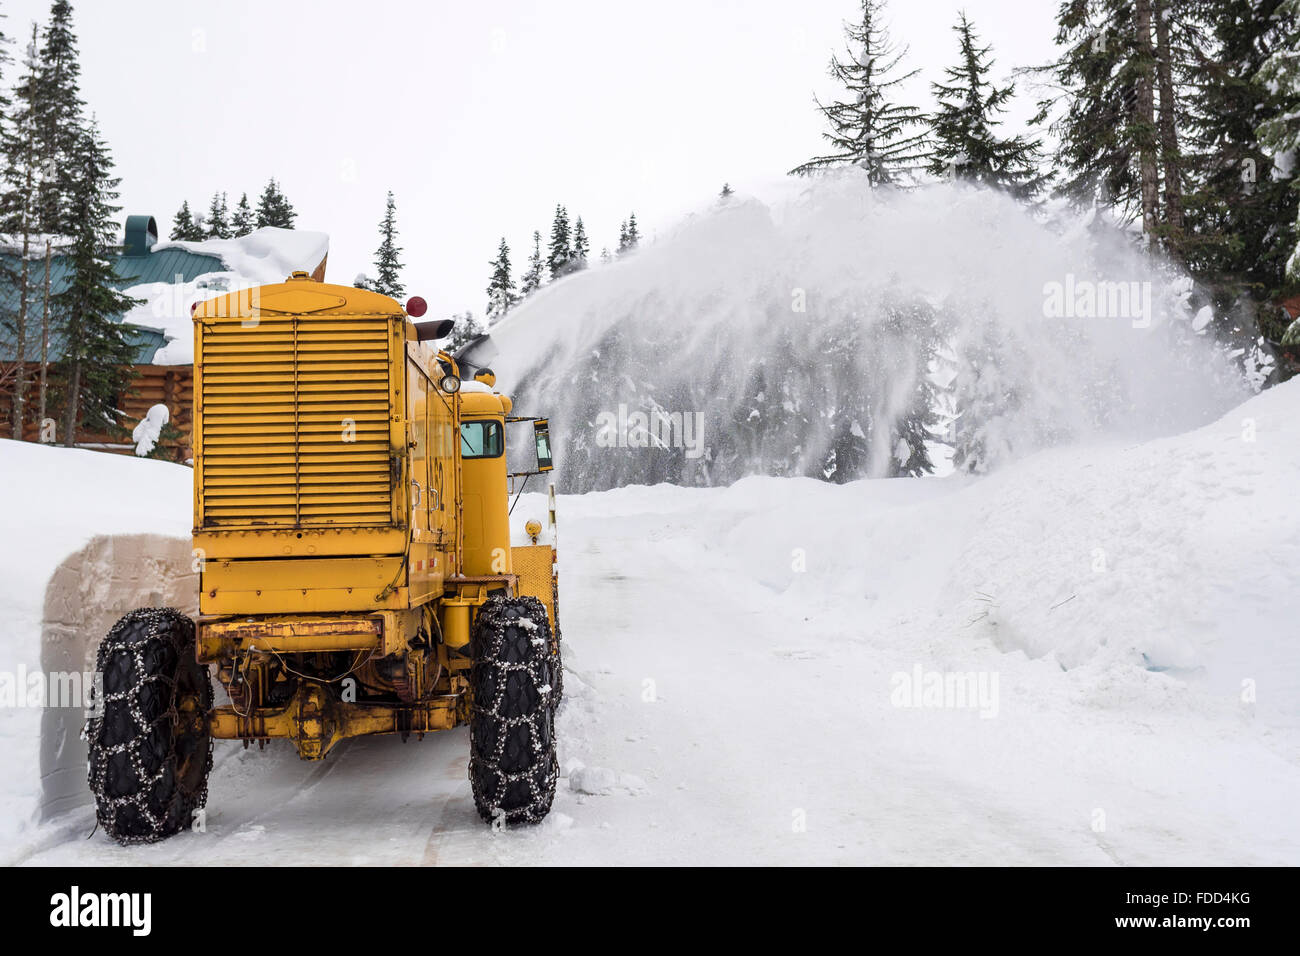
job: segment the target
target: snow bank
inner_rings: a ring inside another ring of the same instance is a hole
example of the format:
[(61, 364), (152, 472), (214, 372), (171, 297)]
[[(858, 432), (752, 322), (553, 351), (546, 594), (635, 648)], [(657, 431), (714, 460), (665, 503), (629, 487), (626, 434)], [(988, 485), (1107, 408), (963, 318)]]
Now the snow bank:
[[(86, 840), (94, 816), (84, 805), (38, 825), (37, 816), (75, 803), (78, 760), (59, 756), (70, 720), (41, 727), (31, 711), (0, 709), (2, 858), (40, 863), (389, 863), (746, 863), (1192, 865), (1300, 864), (1300, 657), (1296, 624), (1300, 619), (1300, 382), (1289, 382), (1186, 434), (1137, 443), (1112, 440), (1045, 451), (987, 477), (849, 483), (753, 476), (726, 487), (631, 486), (558, 500), (566, 698), (556, 723), (563, 775), (548, 824), (500, 834), (478, 823), (465, 774), (466, 732), (430, 735), (420, 744), (381, 739), (344, 744), (323, 766), (301, 763), (285, 743), (261, 753), (218, 742), (206, 832), (124, 852), (102, 835)], [(82, 654), (126, 599), (161, 587), (188, 548), (189, 471), (166, 463), (0, 442), (0, 464), (24, 506), (1, 517), (0, 622), (5, 668)], [(975, 676), (989, 696), (971, 701), (920, 692), (931, 677)], [(547, 497), (526, 494), (513, 520), (545, 519)], [(115, 536), (125, 530), (154, 532), (147, 544)], [(58, 769), (43, 791), (38, 765)], [(177, 550), (150, 566), (163, 540)]]
[(128, 312), (124, 321), (162, 330), (169, 341), (155, 356), (154, 363), (161, 365), (191, 364), (193, 360), (193, 331), (190, 308), (193, 304), (235, 290), (284, 281), (293, 271), (314, 271), (326, 257), (328, 250), (328, 234), (263, 226), (247, 236), (227, 240), (211, 239), (197, 242), (167, 241), (156, 243), (153, 251), (175, 248), (220, 259), (227, 271), (207, 274), (187, 283), (145, 283), (125, 289), (126, 294), (145, 301)]
[[(1300, 646), (1300, 517), (1293, 492), (1300, 477), (1300, 381), (1252, 399), (1214, 423), (1184, 435), (1134, 445), (1116, 442), (1047, 451), (987, 478), (851, 483), (752, 477), (725, 488), (632, 487), (561, 499), (564, 608), (568, 663), (593, 686), (575, 681), (556, 727), (569, 780), (555, 807), (573, 820), (562, 840), (531, 833), (467, 859), (563, 861), (1165, 865), (1300, 862)], [(992, 692), (979, 706), (912, 691), (915, 674), (926, 680), (974, 677)], [(591, 782), (584, 765), (638, 772), (650, 789), (630, 802)], [(540, 496), (519, 508), (540, 511)]]
[[(0, 670), (11, 682), (19, 675), (77, 672), (92, 665), (95, 645), (115, 620), (132, 607), (158, 603), (194, 609), (196, 583), (190, 571), (191, 470), (178, 464), (0, 439), (0, 473), (5, 476), (7, 506), (0, 520)], [(38, 819), (90, 798), (84, 784), (84, 745), (78, 739), (82, 716), (78, 707), (47, 708), (7, 705), (0, 708), (0, 758), (6, 771), (0, 784), (0, 860), (29, 848)]]

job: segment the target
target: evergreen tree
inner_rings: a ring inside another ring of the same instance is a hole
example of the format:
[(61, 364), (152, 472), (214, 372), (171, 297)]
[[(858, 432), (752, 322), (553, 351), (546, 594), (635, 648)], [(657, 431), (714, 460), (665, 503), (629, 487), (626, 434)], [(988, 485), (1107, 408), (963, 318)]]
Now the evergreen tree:
[(729, 183), (724, 183), (724, 184), (719, 194), (719, 198), (724, 201), (734, 194), (734, 190), (730, 187)]
[(1186, 96), (1181, 81), (1194, 50), (1199, 48), (1201, 40), (1200, 28), (1188, 26), (1194, 22), (1191, 15), (1179, 16), (1179, 28), (1174, 28), (1175, 13), (1172, 8), (1175, 0), (1152, 0), (1155, 23), (1156, 49), (1157, 130), (1160, 153), (1164, 211), (1162, 229), (1162, 237), (1169, 252), (1180, 259), (1184, 256), (1185, 221), (1184, 210), (1184, 166), (1179, 130), (1184, 121)]
[(619, 255), (635, 250), (639, 244), (640, 236), (635, 214), (633, 212), (627, 221), (621, 224), (618, 251)]
[(608, 247), (602, 247), (600, 255), (600, 262), (603, 264), (609, 263), (613, 258)]
[(226, 195), (223, 191), (213, 195), (209, 208), (203, 239), (228, 239), (231, 235), (231, 229), (228, 220), (228, 211)]
[(540, 231), (533, 231), (533, 249), (528, 260), (528, 267), (521, 279), (520, 292), (521, 298), (531, 295), (543, 284), (543, 268), (540, 244)]
[[(1272, 49), (1256, 75), (1255, 83), (1273, 92), (1280, 100), (1293, 102), (1300, 93), (1300, 0), (1283, 0), (1273, 11), (1278, 30), (1272, 37)], [(1279, 113), (1275, 105), (1271, 115), (1264, 119), (1257, 131), (1261, 144), (1276, 158), (1285, 155), (1300, 157), (1300, 109), (1283, 107)], [(1291, 253), (1286, 257), (1285, 272), (1287, 280), (1294, 285), (1300, 285), (1300, 217), (1290, 226)], [(1291, 206), (1300, 207), (1300, 175), (1292, 175), (1289, 186)], [(1280, 244), (1283, 252), (1287, 240), (1282, 238)]]
[(252, 209), (249, 204), (247, 193), (245, 191), (242, 195), (231, 219), (230, 228), (232, 237), (237, 238), (251, 233), (255, 227), (255, 221)]
[(42, 173), (38, 189), (38, 222), (43, 233), (71, 234), (79, 224), (70, 218), (71, 197), (79, 185), (72, 178), (81, 144), (83, 102), (80, 96), (79, 84), (80, 70), (75, 36), (72, 27), (72, 7), (66, 0), (55, 0), (51, 8), (50, 20), (44, 31), (36, 89), (36, 112), (38, 127), (38, 144)]
[[(35, 93), (35, 31), (33, 27), (33, 43), (27, 58), (27, 76), (16, 85), (16, 104), (6, 95), (4, 85), (0, 81), (0, 154), (5, 162), (0, 181), (0, 233), (6, 234), (21, 247), (17, 265), (0, 258), (0, 290), (17, 289), (18, 307), (12, 314), (0, 314), (0, 329), (6, 346), (12, 345), (14, 360), (10, 369), (0, 369), (0, 381), (7, 379), (13, 389), (11, 438), (21, 441), (26, 412), (27, 385), (26, 360), (31, 331), (30, 310), (32, 302), (31, 262), (30, 256), (33, 234), (36, 230), (35, 214), (37, 171), (35, 116), (32, 105)], [(0, 32), (0, 73), (10, 61), (7, 38)]]
[(578, 216), (574, 226), (573, 241), (573, 258), (570, 271), (580, 271), (587, 268), (589, 255), (589, 242), (582, 217)]
[(846, 98), (827, 105), (816, 103), (831, 127), (823, 136), (832, 144), (832, 152), (813, 158), (790, 172), (803, 175), (822, 169), (851, 165), (864, 169), (871, 185), (899, 184), (922, 166), (926, 157), (924, 117), (917, 108), (892, 101), (895, 88), (916, 74), (916, 70), (898, 75), (896, 71), (907, 50), (894, 48), (883, 23), (883, 0), (863, 0), (860, 25), (846, 25), (845, 31), (851, 47), (849, 60), (831, 59), (830, 75), (845, 87)]
[(987, 78), (992, 66), (989, 46), (979, 46), (973, 27), (963, 11), (953, 29), (959, 36), (960, 61), (957, 66), (945, 68), (946, 83), (931, 83), (939, 108), (931, 119), (934, 147), (929, 168), (931, 173), (941, 177), (967, 180), (1007, 190), (1019, 198), (1031, 197), (1043, 183), (1037, 169), (1039, 158), (1039, 144), (1020, 137), (999, 138), (994, 131), (1014, 92), (1014, 85), (996, 86)]
[[(12, 104), (4, 83), (4, 72), (12, 61), (12, 57), (8, 50), (12, 41), (0, 28), (0, 130), (7, 120), (9, 111)], [(0, 20), (4, 19), (4, 14), (0, 14)]]
[(999, 322), (993, 310), (980, 302), (967, 306), (967, 327), (961, 341), (954, 343), (953, 374), (948, 386), (948, 396), (951, 400), (950, 431), (946, 438), (953, 448), (953, 467), (960, 472), (978, 474), (987, 472), (1008, 460), (1017, 449), (1006, 429), (1006, 423), (1022, 405), (1023, 397), (1017, 383), (1007, 380), (1002, 369), (1013, 355), (1022, 360), (1027, 353), (1014, 331)]
[(552, 227), (547, 262), (551, 281), (569, 273), (574, 255), (568, 213), (563, 205), (557, 205)]
[(489, 324), (493, 324), (506, 314), (518, 301), (511, 272), (510, 253), (506, 241), (503, 237), (499, 246), (497, 257), (489, 264), (492, 270), (492, 276), (486, 291), (488, 298), (487, 315)]
[(93, 123), (82, 132), (71, 170), (75, 186), (69, 210), (75, 229), (69, 254), (70, 274), (66, 288), (52, 298), (61, 320), (64, 354), (56, 367), (64, 402), (64, 443), (70, 447), (74, 445), (77, 425), (111, 432), (119, 428), (117, 405), (131, 378), (130, 367), (135, 351), (119, 318), (139, 301), (119, 293), (111, 256), (116, 243), (118, 206), (112, 205), (120, 179), (112, 177), (112, 160)]
[(400, 300), (405, 293), (400, 277), (400, 272), (403, 267), (399, 257), (402, 249), (396, 245), (395, 241), (398, 234), (395, 223), (395, 204), (393, 194), (390, 190), (387, 194), (385, 214), (380, 224), (381, 243), (376, 251), (374, 263), (377, 271), (377, 277), (372, 287), (375, 292)]
[(1056, 43), (1063, 49), (1056, 62), (1033, 72), (1045, 73), (1061, 92), (1041, 103), (1040, 120), (1064, 105), (1050, 126), (1057, 137), (1056, 164), (1063, 174), (1061, 193), (1082, 204), (1105, 203), (1126, 219), (1139, 218), (1148, 243), (1162, 243), (1172, 254), (1181, 255), (1183, 178), (1178, 130), (1188, 90), (1175, 77), (1185, 69), (1188, 51), (1202, 45), (1194, 15), (1172, 17), (1166, 0), (1065, 0), (1059, 10)]
[(1300, 84), (1277, 81), (1267, 64), (1286, 61), (1269, 53), (1284, 51), (1289, 42), (1294, 52), (1299, 25), (1293, 7), (1289, 13), (1281, 0), (1215, 1), (1205, 10), (1208, 47), (1197, 63), (1198, 89), (1190, 114), (1191, 154), (1185, 159), (1193, 184), (1186, 198), (1188, 265), (1211, 288), (1217, 313), (1233, 320), (1216, 330), (1243, 346), (1253, 343), (1257, 329), (1276, 341), (1283, 329), (1273, 303), (1287, 284), (1286, 269), (1297, 240), (1296, 221), (1300, 197), (1300, 172), (1285, 154), (1300, 138), (1294, 132), (1288, 148), (1285, 136), (1264, 142), (1260, 139), (1291, 124), (1293, 130), (1300, 128)]
[(297, 215), (273, 176), (268, 182), (260, 197), (256, 212), (256, 228), (273, 227), (292, 229)]
[(468, 310), (464, 313), (451, 315), (455, 324), (451, 333), (443, 346), (444, 350), (453, 355), (475, 339), (484, 334), (487, 330), (474, 316), (472, 312)]
[(176, 241), (200, 241), (205, 237), (203, 228), (192, 214), (187, 200), (183, 202), (179, 211), (175, 214), (169, 238)]

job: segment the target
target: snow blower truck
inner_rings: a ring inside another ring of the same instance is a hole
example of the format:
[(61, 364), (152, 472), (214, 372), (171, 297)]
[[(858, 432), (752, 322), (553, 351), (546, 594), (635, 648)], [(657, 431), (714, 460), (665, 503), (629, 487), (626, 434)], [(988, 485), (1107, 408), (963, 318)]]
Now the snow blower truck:
[[(469, 780), (478, 814), (495, 825), (539, 822), (549, 811), (557, 778), (553, 716), (562, 693), (552, 487), (547, 531), (533, 519), (512, 540), (509, 510), (511, 485), (552, 470), (547, 420), (517, 417), (486, 367), (464, 380), (456, 358), (432, 345), (451, 331), (449, 320), (418, 322), (425, 304), (415, 297), (406, 305), (369, 290), (325, 284), (297, 272), (285, 282), (227, 294), (194, 306), (194, 558), (201, 588), (196, 621), (172, 608), (138, 608), (117, 621), (97, 650), (101, 688), (86, 725), (90, 784), (100, 825), (121, 844), (153, 842), (187, 828), (206, 801), (213, 738), (260, 744), (287, 738), (304, 760), (320, 760), (346, 738), (383, 734), (416, 736), (469, 724)], [(522, 469), (507, 468), (506, 434), (528, 432)], [(214, 702), (213, 670), (229, 702)]]

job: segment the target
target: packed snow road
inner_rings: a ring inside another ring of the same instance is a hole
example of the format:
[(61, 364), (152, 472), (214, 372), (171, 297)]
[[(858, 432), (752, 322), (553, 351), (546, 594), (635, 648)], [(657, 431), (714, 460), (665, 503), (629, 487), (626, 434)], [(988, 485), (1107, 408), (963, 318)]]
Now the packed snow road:
[[(1274, 389), (1205, 430), (1142, 445), (1077, 448), (1045, 453), (984, 480), (884, 481), (837, 485), (755, 477), (726, 489), (630, 488), (560, 500), (561, 610), (569, 672), (559, 724), (564, 771), (551, 816), (539, 827), (495, 833), (478, 821), (469, 795), (464, 729), (407, 743), (385, 737), (343, 744), (320, 765), (300, 762), (286, 742), (249, 750), (218, 740), (204, 832), (188, 832), (159, 845), (123, 849), (96, 832), (90, 806), (69, 808), (6, 839), (6, 861), (37, 864), (379, 863), (412, 865), (521, 863), (1300, 864), (1300, 662), (1300, 525), (1292, 490), (1300, 473), (1300, 387)], [(540, 512), (540, 498), (524, 499), (515, 516)], [(12, 740), (0, 737), (15, 774)]]

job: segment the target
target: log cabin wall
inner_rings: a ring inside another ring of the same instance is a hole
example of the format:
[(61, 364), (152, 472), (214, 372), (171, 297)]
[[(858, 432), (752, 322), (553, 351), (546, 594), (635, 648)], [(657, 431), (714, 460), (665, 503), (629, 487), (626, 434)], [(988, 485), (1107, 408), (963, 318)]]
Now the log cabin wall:
[[(123, 434), (112, 435), (79, 430), (76, 436), (76, 446), (124, 454), (134, 454), (135, 447), (130, 435), (135, 426), (154, 404), (164, 404), (168, 409), (170, 423), (180, 434), (166, 437), (159, 444), (164, 449), (160, 456), (173, 461), (184, 462), (192, 458), (193, 398), (193, 367), (189, 365), (172, 366), (134, 365), (132, 383), (125, 394), (119, 398), (118, 408), (123, 412)], [(36, 410), (39, 399), (39, 365), (30, 365), (27, 371), (30, 383), (26, 406), (29, 413), (23, 429), (24, 439), (35, 442), (40, 439), (40, 425), (36, 418)], [(12, 419), (12, 399), (10, 393), (0, 394), (0, 436), (9, 437)], [(62, 426), (62, 408), (53, 403), (46, 413)], [(60, 445), (64, 436), (57, 434)]]

